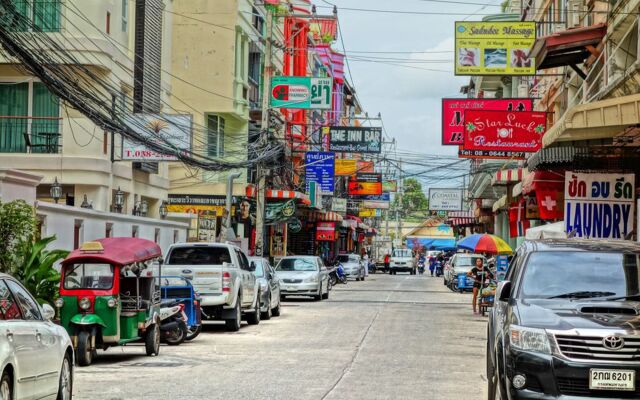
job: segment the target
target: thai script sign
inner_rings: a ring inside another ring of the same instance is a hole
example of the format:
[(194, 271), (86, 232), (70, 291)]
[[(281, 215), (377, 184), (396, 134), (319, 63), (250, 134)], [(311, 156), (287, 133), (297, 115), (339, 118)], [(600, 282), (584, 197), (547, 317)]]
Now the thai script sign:
[(465, 120), (464, 115), (466, 111), (471, 110), (500, 111), (532, 111), (533, 99), (528, 98), (526, 99), (442, 99), (442, 145), (462, 145), (464, 142), (464, 124)]
[(320, 78), (285, 76), (277, 76), (272, 79), (271, 94), (270, 102), (272, 107), (276, 108), (297, 109), (330, 109), (332, 96), (333, 78)]
[(344, 213), (348, 212), (347, 211), (347, 199), (339, 198), (332, 198), (331, 203), (331, 210), (335, 212)]
[(567, 233), (575, 231), (577, 237), (616, 239), (624, 239), (633, 229), (634, 220), (635, 174), (597, 173), (581, 173), (566, 171), (565, 176), (565, 229)]
[(356, 174), (357, 170), (357, 160), (351, 159), (335, 159), (335, 176), (350, 176)]
[(316, 225), (316, 241), (333, 241), (336, 239), (335, 232), (336, 225), (335, 222), (318, 222)]
[(329, 135), (329, 150), (337, 152), (364, 153), (381, 153), (382, 133), (382, 128), (378, 127), (351, 127), (333, 126), (325, 129)]
[[(222, 195), (204, 195), (182, 194), (169, 194), (167, 208), (168, 212), (202, 214), (206, 211), (213, 211), (218, 216), (222, 216), (226, 215), (226, 196)], [(238, 202), (238, 198), (234, 196), (232, 199), (232, 215), (235, 214), (236, 205)]]
[(203, 210), (203, 212), (199, 214), (198, 219), (198, 232), (197, 236), (199, 242), (215, 242), (217, 225), (217, 218), (216, 211), (207, 210)]
[(364, 208), (373, 209), (389, 209), (390, 204), (388, 201), (374, 200), (363, 200), (362, 205)]
[(309, 193), (309, 186), (310, 182), (317, 182), (321, 187), (322, 192), (328, 194), (333, 194), (334, 188), (334, 179), (335, 157), (334, 153), (328, 152), (307, 152), (305, 155), (305, 169), (306, 189)]
[[(152, 142), (167, 148), (174, 148), (176, 152), (187, 150), (191, 151), (192, 123), (192, 116), (187, 114), (183, 115), (151, 114), (132, 114), (124, 116), (124, 124), (147, 141)], [(164, 161), (178, 161), (177, 153), (169, 154), (160, 153), (139, 142), (123, 137), (122, 142), (122, 160), (147, 162)]]
[(535, 61), (528, 56), (536, 38), (536, 22), (468, 22), (455, 22), (455, 75), (535, 75)]
[(542, 137), (546, 131), (546, 112), (515, 112), (493, 111), (475, 111), (465, 111), (465, 125), (464, 150), (503, 151), (535, 152), (541, 148)]
[(429, 188), (429, 211), (462, 211), (463, 193), (462, 189), (443, 188)]

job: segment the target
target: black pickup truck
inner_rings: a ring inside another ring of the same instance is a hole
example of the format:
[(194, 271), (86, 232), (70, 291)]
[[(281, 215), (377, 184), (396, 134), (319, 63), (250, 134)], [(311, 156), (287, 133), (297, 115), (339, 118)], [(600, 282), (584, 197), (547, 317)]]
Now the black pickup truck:
[(537, 241), (525, 241), (518, 249), (512, 260), (504, 282), (499, 284), (493, 309), (488, 323), (487, 360), (488, 400), (538, 399), (640, 399), (640, 244), (635, 242), (573, 239), (555, 239)]

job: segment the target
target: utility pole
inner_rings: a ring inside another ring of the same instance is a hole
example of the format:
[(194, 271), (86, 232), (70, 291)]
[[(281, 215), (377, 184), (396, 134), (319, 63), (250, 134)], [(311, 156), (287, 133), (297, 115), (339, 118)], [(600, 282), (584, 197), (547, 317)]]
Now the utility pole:
[(399, 199), (396, 210), (396, 239), (401, 241), (402, 227), (402, 219), (400, 216), (400, 212), (403, 208), (403, 193), (404, 187), (402, 171), (402, 162), (399, 158), (398, 163), (399, 178), (398, 187), (398, 199)]
[[(270, 101), (272, 69), (272, 47), (273, 17), (271, 9), (267, 6), (266, 23), (266, 31), (265, 60), (263, 78), (263, 90), (262, 109), (261, 128), (260, 137), (258, 141), (261, 144), (265, 144), (269, 129), (269, 121)], [(264, 226), (265, 214), (266, 174), (261, 162), (257, 166), (256, 216), (256, 228), (255, 251), (255, 256), (261, 257), (264, 253)]]

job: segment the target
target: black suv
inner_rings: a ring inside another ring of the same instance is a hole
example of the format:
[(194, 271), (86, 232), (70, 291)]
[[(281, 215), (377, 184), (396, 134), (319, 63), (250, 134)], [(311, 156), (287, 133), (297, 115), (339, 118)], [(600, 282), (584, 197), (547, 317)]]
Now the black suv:
[(498, 286), (495, 303), (488, 325), (487, 360), (488, 400), (539, 399), (640, 399), (640, 244), (635, 242), (573, 239), (556, 239), (552, 240), (525, 241), (518, 249), (511, 262), (505, 280)]

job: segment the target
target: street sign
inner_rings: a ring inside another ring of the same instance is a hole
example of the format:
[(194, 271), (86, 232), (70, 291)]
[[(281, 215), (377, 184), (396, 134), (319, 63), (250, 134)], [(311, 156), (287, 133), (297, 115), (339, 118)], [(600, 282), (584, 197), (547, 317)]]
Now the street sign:
[(331, 109), (333, 78), (317, 78), (307, 77), (279, 76), (272, 78), (272, 82), (270, 102), (271, 106), (275, 108), (300, 109)]
[(323, 193), (328, 194), (333, 194), (334, 190), (335, 154), (330, 152), (307, 152), (305, 155), (305, 174), (307, 192), (309, 192), (310, 182), (317, 182), (320, 186)]

